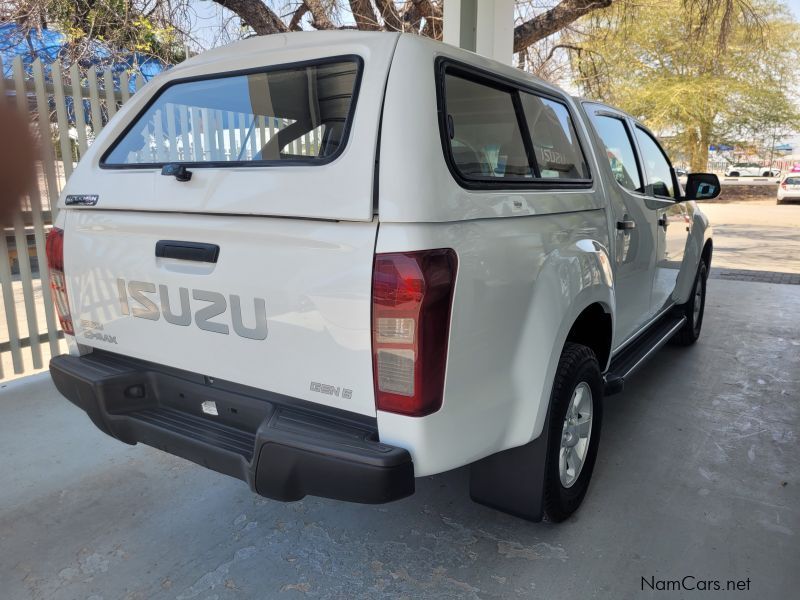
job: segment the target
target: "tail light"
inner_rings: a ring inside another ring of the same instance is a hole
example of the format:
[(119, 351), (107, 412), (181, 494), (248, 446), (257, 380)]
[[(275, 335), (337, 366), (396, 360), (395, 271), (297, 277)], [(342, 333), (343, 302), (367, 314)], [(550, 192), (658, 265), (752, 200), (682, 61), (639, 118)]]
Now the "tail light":
[(413, 416), (423, 416), (437, 411), (442, 404), (451, 308), (457, 268), (457, 256), (451, 248), (415, 252), (378, 254), (374, 262), (372, 289), (372, 335), (374, 383), (378, 410)]
[(53, 227), (47, 236), (46, 245), (46, 254), (48, 263), (50, 282), (54, 303), (62, 329), (65, 334), (75, 335), (68, 300), (64, 270), (63, 250), (64, 236), (64, 230)]
[(782, 182), (781, 184), (781, 188), (785, 190), (787, 189), (787, 184), (786, 182)]

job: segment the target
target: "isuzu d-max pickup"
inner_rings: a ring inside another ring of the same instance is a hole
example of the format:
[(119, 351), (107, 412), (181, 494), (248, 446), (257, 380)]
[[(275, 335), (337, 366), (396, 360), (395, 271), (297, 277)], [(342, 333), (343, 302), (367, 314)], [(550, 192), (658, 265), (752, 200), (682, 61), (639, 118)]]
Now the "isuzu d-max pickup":
[(700, 335), (712, 245), (709, 223), (695, 202), (720, 193), (715, 175), (690, 174), (684, 190), (656, 137), (635, 119), (611, 107), (576, 98), (517, 69), (418, 36), (389, 33), (316, 32), (257, 37), (196, 56), (154, 79), (121, 108), (83, 158), (61, 196), (57, 221), (47, 240), (49, 275), (69, 353), (52, 359), (49, 370), (59, 391), (106, 433), (128, 444), (143, 443), (245, 481), (258, 494), (286, 502), (312, 495), (364, 503), (390, 502), (414, 493), (415, 479), (471, 464), (470, 494), (473, 500), (531, 520), (563, 520), (578, 508), (587, 490), (598, 450), (604, 396), (620, 391), (634, 370), (669, 339), (689, 345)]

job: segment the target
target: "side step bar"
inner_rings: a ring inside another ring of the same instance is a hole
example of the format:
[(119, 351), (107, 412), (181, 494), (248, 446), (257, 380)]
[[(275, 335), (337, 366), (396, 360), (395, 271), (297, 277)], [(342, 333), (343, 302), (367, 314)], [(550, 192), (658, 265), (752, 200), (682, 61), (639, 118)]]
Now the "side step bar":
[(661, 348), (683, 327), (687, 319), (685, 315), (670, 313), (652, 325), (619, 354), (613, 357), (611, 364), (605, 376), (605, 396), (621, 392), (624, 387), (625, 380), (642, 366), (655, 352)]

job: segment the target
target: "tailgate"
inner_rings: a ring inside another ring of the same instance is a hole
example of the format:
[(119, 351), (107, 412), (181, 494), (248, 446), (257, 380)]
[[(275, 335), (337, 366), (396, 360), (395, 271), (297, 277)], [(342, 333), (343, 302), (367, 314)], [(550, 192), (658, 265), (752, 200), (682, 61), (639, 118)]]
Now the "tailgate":
[[(82, 344), (366, 415), (375, 415), (371, 351), (370, 300), (372, 267), (377, 223), (321, 221), (303, 219), (93, 210), (66, 211), (64, 259), (68, 290), (77, 340)], [(186, 254), (158, 251), (160, 241), (185, 242), (218, 247), (218, 257), (198, 252), (189, 261)]]

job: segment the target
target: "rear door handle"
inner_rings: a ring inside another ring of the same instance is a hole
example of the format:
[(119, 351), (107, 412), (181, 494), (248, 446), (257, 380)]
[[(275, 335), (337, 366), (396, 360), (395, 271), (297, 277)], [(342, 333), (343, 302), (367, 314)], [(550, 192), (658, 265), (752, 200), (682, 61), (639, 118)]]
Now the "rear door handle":
[(156, 243), (155, 254), (156, 257), (201, 262), (216, 263), (219, 255), (219, 246), (214, 244), (185, 241), (167, 240), (161, 240)]
[(630, 230), (635, 229), (636, 225), (635, 221), (631, 220), (624, 220), (622, 221), (617, 221), (616, 226), (617, 230)]

